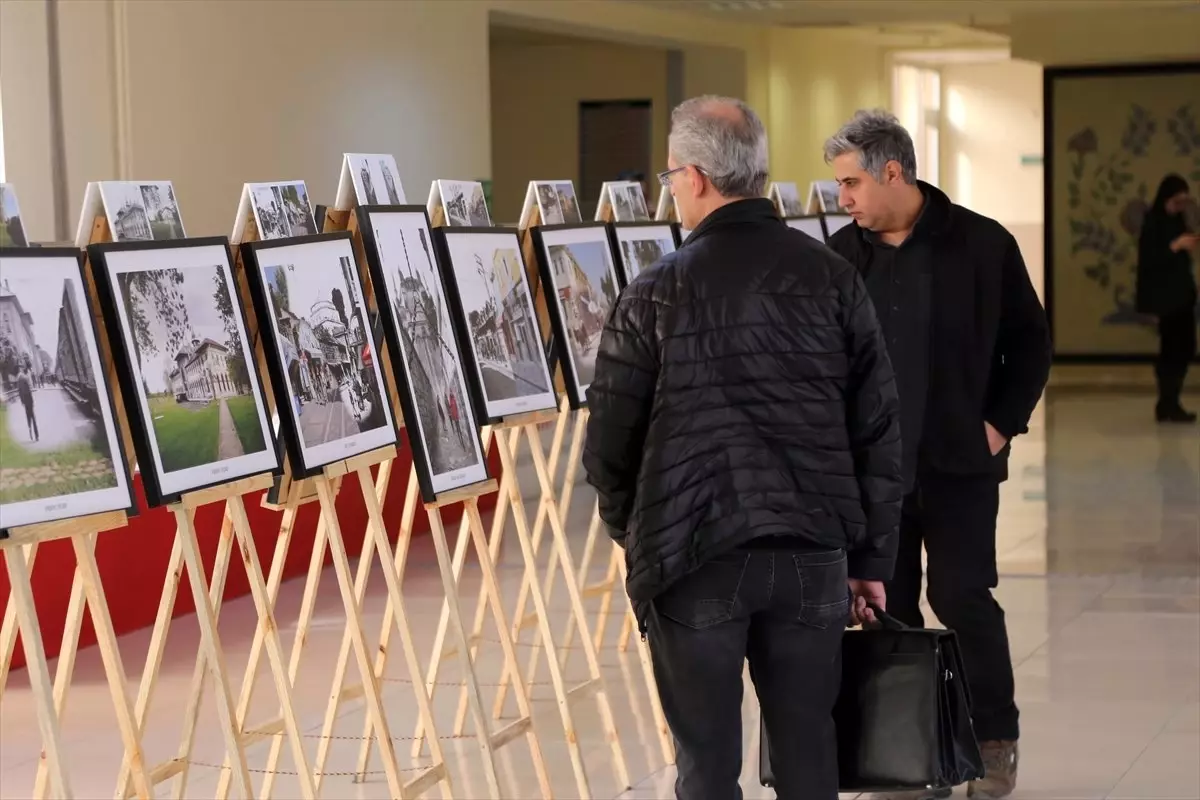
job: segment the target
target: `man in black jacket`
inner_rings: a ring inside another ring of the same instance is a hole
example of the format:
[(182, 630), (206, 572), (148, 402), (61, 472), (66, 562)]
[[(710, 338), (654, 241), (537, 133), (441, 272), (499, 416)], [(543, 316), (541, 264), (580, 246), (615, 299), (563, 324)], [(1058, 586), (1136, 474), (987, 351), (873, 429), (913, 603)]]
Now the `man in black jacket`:
[(740, 101), (709, 97), (687, 101), (673, 112), (668, 168), (658, 179), (675, 194), (684, 227), (694, 230), (684, 245), (638, 277), (624, 290), (604, 329), (588, 400), (591, 414), (583, 463), (597, 491), (601, 516), (626, 554), (628, 592), (651, 649), (659, 691), (677, 746), (677, 796), (689, 800), (737, 798), (742, 761), (742, 672), (747, 657), (770, 735), (779, 796), (791, 800), (833, 800), (837, 794), (836, 744), (831, 715), (840, 681), (840, 642), (847, 621), (871, 617), (866, 601), (884, 605), (883, 581), (891, 577), (902, 493), (897, 394), (883, 339), (863, 282), (853, 268), (822, 245), (783, 224), (763, 195), (767, 176), (767, 139), (760, 119)]
[(1023, 433), (1047, 382), (1051, 360), (1048, 325), (1014, 238), (1000, 224), (954, 204), (938, 189), (916, 179), (916, 159), (911, 137), (890, 113), (861, 111), (825, 144), (825, 154), (841, 187), (839, 202), (856, 220), (831, 237), (830, 247), (857, 267), (863, 275), (883, 328), (899, 388), (904, 457), (905, 497), (895, 575), (887, 588), (890, 613), (909, 625), (920, 626), (921, 550), (928, 551), (928, 601), (940, 621), (958, 633), (974, 705), (974, 725), (984, 753), (987, 776), (969, 787), (974, 798), (1006, 797), (1016, 786), (1018, 715), (1004, 613), (990, 593), (998, 581), (995, 547), (1000, 482), (1006, 478), (1010, 440)]

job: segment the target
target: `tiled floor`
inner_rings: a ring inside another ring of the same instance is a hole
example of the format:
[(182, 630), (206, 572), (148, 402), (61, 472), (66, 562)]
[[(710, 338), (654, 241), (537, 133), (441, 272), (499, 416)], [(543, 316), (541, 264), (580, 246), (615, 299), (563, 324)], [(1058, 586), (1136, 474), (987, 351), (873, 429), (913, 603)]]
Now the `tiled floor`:
[[(1015, 453), (1011, 480), (1004, 486), (998, 550), (1003, 578), (997, 593), (1008, 614), (1023, 730), (1020, 798), (1200, 798), (1200, 429), (1155, 427), (1148, 398), (1072, 393), (1049, 399)], [(638, 658), (612, 648), (620, 620), (614, 613), (601, 657), (633, 788), (617, 779), (595, 704), (588, 699), (573, 705), (594, 797), (671, 798), (674, 774), (659, 755)], [(121, 750), (96, 650), (81, 653), (63, 726), (75, 793), (81, 797), (111, 795)], [(310, 736), (307, 757), (314, 759), (344, 621), (332, 571), (325, 573), (297, 684), (297, 711)], [(198, 637), (195, 620), (184, 617), (174, 627), (148, 727), (147, 757), (153, 764), (175, 756)], [(40, 745), (25, 672), (12, 674), (0, 714), (0, 798), (30, 797)], [(343, 704), (321, 789), (325, 797), (372, 798), (388, 796), (376, 756), (364, 783), (353, 782), (364, 717), (359, 700)], [(404, 588), (423, 658), (430, 652), (441, 592), (431, 543), (421, 539), (411, 558)], [(579, 797), (544, 665), (533, 688), (536, 724), (557, 798)], [(210, 690), (205, 697), (186, 797), (210, 796), (217, 783), (222, 749)], [(408, 749), (416, 709), (396, 647), (383, 693), (402, 766), (409, 766)], [(252, 634), (252, 605), (248, 598), (226, 605), (220, 628), (235, 686), (240, 683)], [(520, 739), (497, 758), (505, 797), (538, 797), (528, 747)], [(473, 739), (446, 739), (458, 798), (486, 797)], [(744, 715), (747, 756), (743, 784), (748, 799), (774, 796), (757, 784), (757, 706), (748, 700)], [(290, 649), (303, 581), (285, 584), (278, 609), (284, 647)], [(511, 613), (521, 573), (515, 535), (508, 531), (500, 574)], [(591, 496), (581, 482), (567, 524), (578, 554), (586, 531)], [(148, 645), (149, 630), (122, 638), (122, 652), (134, 689)], [(382, 575), (376, 571), (368, 591), (368, 635), (376, 638), (385, 598)], [(459, 690), (440, 686), (435, 706), (442, 735), (451, 734)], [(264, 660), (250, 719), (273, 717), (273, 688)], [(499, 647), (488, 641), (480, 657), (481, 681), (495, 684), (501, 662)], [(479, 571), (469, 564), (463, 595), (468, 616), (473, 610)], [(274, 797), (299, 797), (295, 776), (279, 774)], [(270, 746), (258, 743), (248, 751), (251, 769), (263, 769)], [(574, 651), (567, 670), (573, 682), (584, 678), (583, 655)], [(560, 588), (550, 603), (560, 626), (565, 618), (566, 595)], [(285, 746), (279, 770), (294, 770)], [(449, 682), (458, 675), (453, 659), (444, 674)], [(483, 687), (488, 708), (496, 689)], [(352, 660), (348, 680), (357, 680)]]

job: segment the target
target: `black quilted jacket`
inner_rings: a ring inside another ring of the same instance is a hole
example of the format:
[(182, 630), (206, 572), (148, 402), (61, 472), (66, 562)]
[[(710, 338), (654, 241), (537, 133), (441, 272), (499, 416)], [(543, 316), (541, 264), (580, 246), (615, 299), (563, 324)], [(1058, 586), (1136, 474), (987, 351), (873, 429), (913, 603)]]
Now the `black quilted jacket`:
[(622, 293), (601, 337), (595, 377), (587, 393), (590, 411), (584, 460), (589, 482), (598, 490), (600, 515), (625, 552), (628, 568), (627, 590), (637, 607), (716, 555), (761, 535), (796, 535), (810, 546), (850, 550), (851, 576), (878, 579), (891, 578), (902, 496), (901, 451), (897, 392), (881, 331), (861, 278), (845, 260), (807, 236), (784, 225), (768, 200), (754, 199), (732, 203), (708, 216), (679, 250), (639, 276)]

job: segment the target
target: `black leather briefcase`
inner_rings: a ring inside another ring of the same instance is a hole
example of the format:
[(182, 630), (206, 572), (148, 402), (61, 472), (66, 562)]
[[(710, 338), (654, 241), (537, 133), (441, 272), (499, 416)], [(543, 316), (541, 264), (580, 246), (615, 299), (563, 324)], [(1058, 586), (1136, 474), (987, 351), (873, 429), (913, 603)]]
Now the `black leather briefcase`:
[[(877, 611), (878, 627), (847, 631), (843, 641), (842, 683), (834, 714), (838, 740), (839, 786), (842, 792), (873, 792), (952, 787), (983, 777), (983, 766), (970, 715), (970, 697), (956, 635), (951, 631), (908, 628), (894, 618)], [(765, 787), (774, 785), (766, 727), (762, 731), (760, 755), (760, 780)], [(787, 753), (776, 753), (777, 758), (787, 758)]]

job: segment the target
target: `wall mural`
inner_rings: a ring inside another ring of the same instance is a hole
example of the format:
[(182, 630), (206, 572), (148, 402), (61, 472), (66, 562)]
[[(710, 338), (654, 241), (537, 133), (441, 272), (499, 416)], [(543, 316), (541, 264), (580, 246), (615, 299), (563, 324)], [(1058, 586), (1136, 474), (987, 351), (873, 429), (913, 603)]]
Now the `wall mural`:
[(1200, 188), (1200, 98), (1196, 93), (1199, 65), (1149, 70), (1135, 68), (1046, 70), (1047, 167), (1047, 264), (1053, 279), (1048, 299), (1054, 323), (1055, 350), (1058, 355), (1149, 355), (1158, 349), (1153, 321), (1135, 312), (1134, 281), (1140, 225), (1163, 176), (1176, 171), (1191, 182), (1194, 196)]

